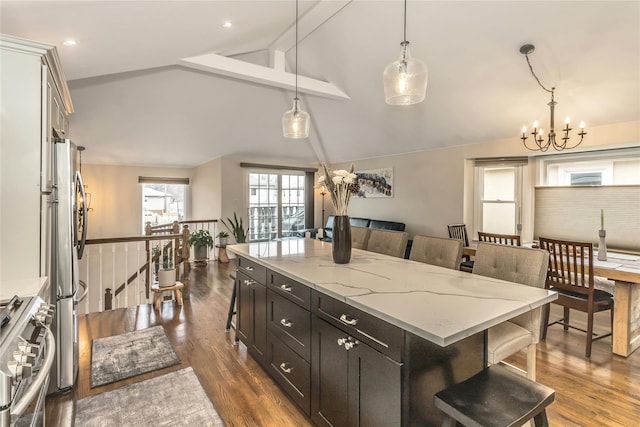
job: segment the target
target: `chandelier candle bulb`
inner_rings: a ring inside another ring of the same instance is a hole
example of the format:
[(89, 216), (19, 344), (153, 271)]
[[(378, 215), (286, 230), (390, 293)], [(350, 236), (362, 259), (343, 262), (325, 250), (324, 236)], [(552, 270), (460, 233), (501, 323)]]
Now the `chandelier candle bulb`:
[(604, 230), (604, 211), (605, 210), (601, 209), (601, 228), (599, 229)]

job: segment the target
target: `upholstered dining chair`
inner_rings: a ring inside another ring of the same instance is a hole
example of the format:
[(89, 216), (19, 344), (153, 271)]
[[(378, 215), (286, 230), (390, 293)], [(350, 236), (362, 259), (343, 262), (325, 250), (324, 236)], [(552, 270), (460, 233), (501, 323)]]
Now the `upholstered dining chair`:
[[(464, 248), (469, 246), (469, 241), (466, 226), (465, 224), (449, 224), (447, 226), (450, 239), (451, 238), (462, 240)], [(460, 265), (460, 270), (470, 272), (473, 270), (473, 266), (474, 262), (469, 255), (464, 255)]]
[(370, 251), (397, 257), (403, 258), (405, 253), (408, 239), (408, 233), (403, 231), (397, 231), (381, 229), (371, 229), (369, 240), (367, 246), (367, 250)]
[(498, 234), (492, 233), (478, 232), (478, 237), (480, 242), (486, 242), (507, 245), (517, 246), (521, 246), (521, 240), (519, 235)]
[[(477, 247), (473, 273), (530, 286), (541, 288), (545, 287), (549, 258), (547, 251), (520, 247), (480, 242)], [(493, 365), (502, 361), (518, 351), (526, 349), (526, 377), (535, 381), (536, 373), (536, 348), (540, 338), (542, 308), (540, 307), (492, 327), (488, 331), (488, 362)]]
[(452, 269), (459, 269), (463, 247), (462, 241), (457, 239), (436, 237), (420, 235), (414, 236), (409, 259), (412, 260)]
[[(570, 328), (585, 332), (587, 336), (586, 342), (585, 357), (590, 358), (593, 341), (612, 335), (612, 331), (602, 334), (593, 333), (594, 313), (602, 311), (611, 310), (611, 328), (613, 328), (613, 322), (614, 298), (612, 294), (597, 288), (593, 271), (593, 243), (558, 240), (541, 237), (539, 239), (540, 248), (548, 251), (550, 255), (550, 260), (547, 278), (547, 287), (558, 292), (558, 298), (552, 302), (564, 307), (563, 318), (549, 323), (549, 315), (550, 307), (545, 308), (542, 339), (546, 339), (547, 327), (556, 324), (562, 324), (566, 332)], [(570, 324), (570, 309), (575, 309), (587, 313), (587, 330)]]
[(351, 232), (352, 248), (361, 249), (366, 250), (370, 235), (371, 229), (367, 227), (351, 226)]

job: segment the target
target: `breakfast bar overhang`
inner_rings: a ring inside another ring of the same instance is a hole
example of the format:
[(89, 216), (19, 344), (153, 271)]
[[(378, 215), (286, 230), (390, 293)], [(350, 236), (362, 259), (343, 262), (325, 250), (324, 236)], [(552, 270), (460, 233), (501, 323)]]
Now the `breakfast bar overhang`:
[[(238, 296), (238, 334), (252, 355), (274, 378), (310, 418), (319, 425), (438, 425), (441, 414), (433, 407), (432, 394), (480, 371), (486, 364), (486, 332), (488, 328), (550, 302), (556, 298), (555, 292), (426, 264), (354, 249), (349, 264), (334, 264), (331, 254), (331, 244), (311, 239), (286, 240), (233, 245), (227, 248), (239, 258), (236, 285)], [(279, 357), (292, 357), (296, 360), (281, 361)], [(286, 312), (289, 305), (296, 314)], [(251, 305), (245, 304), (251, 295)], [(250, 323), (251, 333), (245, 332)]]

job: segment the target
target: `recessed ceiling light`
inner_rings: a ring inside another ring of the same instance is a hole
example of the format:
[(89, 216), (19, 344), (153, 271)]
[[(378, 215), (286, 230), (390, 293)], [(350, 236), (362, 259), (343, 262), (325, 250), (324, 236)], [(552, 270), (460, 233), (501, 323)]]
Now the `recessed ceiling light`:
[(78, 44), (78, 40), (74, 39), (67, 39), (62, 43), (66, 46), (76, 46)]
[(222, 27), (227, 29), (232, 27), (233, 26), (232, 22), (228, 21), (225, 21), (222, 25)]

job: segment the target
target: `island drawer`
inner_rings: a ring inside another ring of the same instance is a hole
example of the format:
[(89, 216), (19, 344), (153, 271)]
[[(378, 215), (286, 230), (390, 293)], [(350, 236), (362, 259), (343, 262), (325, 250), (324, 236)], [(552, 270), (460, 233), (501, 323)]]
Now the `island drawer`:
[(313, 313), (351, 335), (355, 338), (361, 340), (382, 353), (399, 362), (403, 362), (403, 351), (405, 335), (402, 329), (374, 316), (319, 292), (315, 291), (312, 294)]
[(280, 274), (270, 271), (268, 273), (268, 279), (267, 286), (286, 298), (307, 309), (310, 310), (311, 306), (311, 289), (307, 286)]
[(308, 361), (310, 360), (311, 313), (303, 308), (284, 298), (272, 290), (268, 288), (268, 324), (269, 330), (303, 358)]
[(291, 398), (303, 411), (308, 416), (310, 416), (310, 407), (311, 375), (310, 364), (293, 351), (282, 341), (269, 331), (268, 359), (268, 368), (271, 375)]
[(267, 275), (267, 271), (266, 267), (247, 259), (248, 258), (238, 257), (237, 260), (237, 270), (242, 272), (246, 275), (255, 280), (262, 285), (266, 284)]

